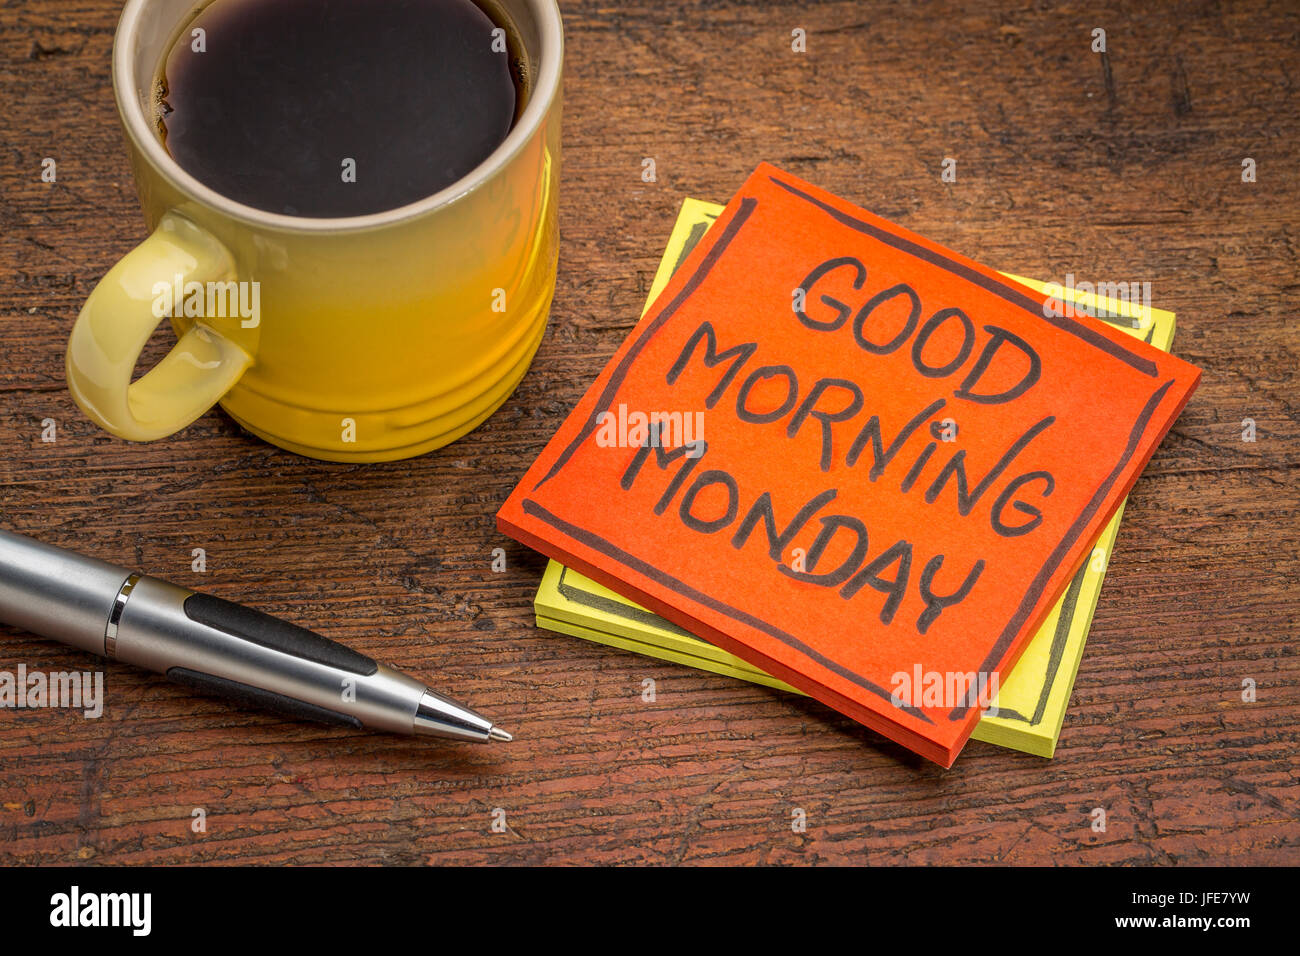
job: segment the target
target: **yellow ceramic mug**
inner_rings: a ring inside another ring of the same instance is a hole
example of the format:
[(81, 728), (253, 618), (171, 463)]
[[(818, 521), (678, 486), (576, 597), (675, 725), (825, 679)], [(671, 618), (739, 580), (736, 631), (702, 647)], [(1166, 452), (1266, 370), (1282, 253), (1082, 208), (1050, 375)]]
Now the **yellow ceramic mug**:
[[(88, 298), (70, 336), (67, 357), (68, 388), (81, 408), (108, 432), (142, 442), (178, 432), (218, 402), (244, 428), (270, 442), (306, 456), (341, 461), (382, 461), (422, 454), (456, 439), (482, 423), (511, 394), (531, 362), (545, 327), (555, 283), (563, 33), (556, 0), (497, 0), (519, 31), (529, 79), (525, 109), (503, 143), (472, 173), (433, 196), (387, 212), (350, 218), (316, 219), (268, 213), (225, 198), (187, 173), (168, 155), (154, 127), (155, 75), (162, 58), (200, 4), (192, 0), (127, 0), (114, 40), (114, 89), (142, 205), (153, 234), (112, 268)], [(169, 315), (179, 341), (167, 356), (134, 383), (130, 380), (141, 351), (161, 319)]]

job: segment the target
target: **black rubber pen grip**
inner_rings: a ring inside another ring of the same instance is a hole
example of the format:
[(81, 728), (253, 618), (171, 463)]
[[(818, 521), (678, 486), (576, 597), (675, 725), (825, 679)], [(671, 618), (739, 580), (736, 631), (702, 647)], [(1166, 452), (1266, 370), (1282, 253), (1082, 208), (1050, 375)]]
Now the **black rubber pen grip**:
[(242, 605), (200, 593), (193, 593), (186, 598), (183, 605), (184, 613), (189, 619), (274, 650), (363, 676), (373, 675), (379, 667), (373, 659), (306, 629)]

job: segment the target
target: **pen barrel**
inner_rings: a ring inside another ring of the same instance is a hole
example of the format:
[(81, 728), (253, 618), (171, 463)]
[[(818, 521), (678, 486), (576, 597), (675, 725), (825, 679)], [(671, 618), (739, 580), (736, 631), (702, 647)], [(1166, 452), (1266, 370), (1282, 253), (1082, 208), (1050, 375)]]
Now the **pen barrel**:
[(116, 598), (131, 572), (127, 569), (35, 541), (22, 535), (0, 530), (0, 621), (99, 655), (105, 655), (105, 637)]
[(235, 604), (145, 576), (137, 580), (120, 615), (113, 659), (150, 669), (201, 692), (228, 697), (241, 704), (275, 711), (300, 719), (409, 734), (426, 688), (419, 682), (304, 628)]

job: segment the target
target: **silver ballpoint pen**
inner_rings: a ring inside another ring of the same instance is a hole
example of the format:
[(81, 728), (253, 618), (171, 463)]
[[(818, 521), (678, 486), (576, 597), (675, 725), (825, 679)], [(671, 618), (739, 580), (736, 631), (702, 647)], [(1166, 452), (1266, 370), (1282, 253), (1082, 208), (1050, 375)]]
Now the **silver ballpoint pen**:
[(474, 742), (509, 741), (513, 737), (476, 712), (355, 651), (288, 622), (239, 605), (5, 531), (0, 531), (0, 621), (111, 659), (147, 668), (198, 691), (230, 698), (240, 704), (319, 722), (405, 734), (426, 735)]

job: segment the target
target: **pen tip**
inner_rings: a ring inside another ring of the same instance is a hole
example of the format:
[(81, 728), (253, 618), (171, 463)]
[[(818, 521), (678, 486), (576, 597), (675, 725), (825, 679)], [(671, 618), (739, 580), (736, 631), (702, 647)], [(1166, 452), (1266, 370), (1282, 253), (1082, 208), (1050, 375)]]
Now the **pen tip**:
[(490, 739), (496, 741), (509, 742), (513, 740), (513, 735), (498, 727), (494, 726), (490, 728), (489, 735)]

